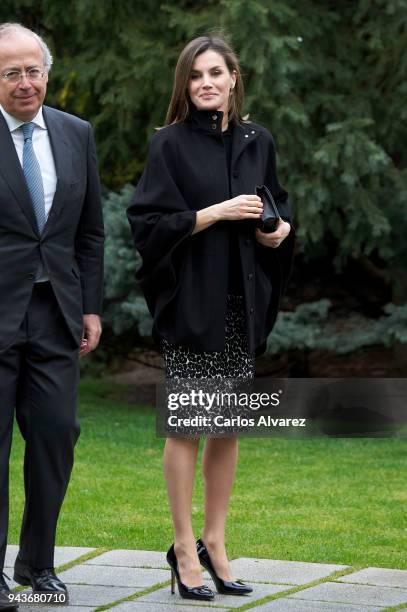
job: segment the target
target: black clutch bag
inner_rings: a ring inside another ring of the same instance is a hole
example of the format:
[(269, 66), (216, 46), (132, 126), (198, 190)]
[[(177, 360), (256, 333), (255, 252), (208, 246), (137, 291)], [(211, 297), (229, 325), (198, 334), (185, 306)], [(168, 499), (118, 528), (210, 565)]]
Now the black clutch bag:
[(256, 227), (260, 228), (263, 233), (272, 233), (277, 229), (278, 221), (280, 217), (275, 201), (269, 189), (265, 185), (261, 185), (256, 187), (256, 194), (260, 197), (263, 204), (263, 209), (262, 218), (255, 222)]

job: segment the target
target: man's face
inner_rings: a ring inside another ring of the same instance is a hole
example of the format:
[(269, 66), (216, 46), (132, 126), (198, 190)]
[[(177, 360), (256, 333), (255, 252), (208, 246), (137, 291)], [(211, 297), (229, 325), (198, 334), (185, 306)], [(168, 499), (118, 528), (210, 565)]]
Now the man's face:
[[(48, 75), (44, 67), (44, 59), (40, 44), (32, 37), (24, 33), (17, 32), (0, 39), (0, 103), (6, 112), (18, 119), (25, 122), (30, 121), (34, 118), (42, 105), (45, 97), (48, 79)], [(25, 75), (16, 83), (12, 83), (2, 76), (11, 71), (19, 71), (24, 73), (31, 68), (37, 68), (44, 72), (44, 76), (38, 80), (30, 81)]]

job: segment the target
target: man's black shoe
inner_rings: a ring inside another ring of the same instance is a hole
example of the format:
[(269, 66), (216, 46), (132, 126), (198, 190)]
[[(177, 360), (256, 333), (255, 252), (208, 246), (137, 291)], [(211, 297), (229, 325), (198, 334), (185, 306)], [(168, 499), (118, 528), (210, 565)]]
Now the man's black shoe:
[(33, 593), (43, 593), (55, 595), (55, 600), (50, 601), (49, 603), (68, 603), (68, 592), (66, 586), (55, 574), (54, 568), (50, 568), (37, 570), (23, 563), (17, 558), (15, 562), (14, 571), (14, 580), (19, 584), (24, 586), (28, 585), (32, 586)]
[(11, 592), (5, 580), (4, 576), (2, 572), (0, 572), (0, 611), (2, 612), (8, 610), (18, 610), (18, 604), (10, 602), (9, 596)]

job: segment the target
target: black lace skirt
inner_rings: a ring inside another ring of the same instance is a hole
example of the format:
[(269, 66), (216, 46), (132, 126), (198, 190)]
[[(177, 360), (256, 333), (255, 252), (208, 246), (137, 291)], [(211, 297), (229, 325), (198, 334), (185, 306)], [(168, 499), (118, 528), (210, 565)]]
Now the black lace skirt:
[(163, 338), (162, 343), (162, 348), (165, 365), (166, 379), (190, 379), (206, 378), (243, 379), (248, 380), (254, 378), (254, 355), (248, 349), (246, 327), (246, 317), (243, 297), (236, 295), (228, 295), (225, 322), (225, 347), (224, 351), (204, 352), (196, 352), (185, 346), (170, 344)]

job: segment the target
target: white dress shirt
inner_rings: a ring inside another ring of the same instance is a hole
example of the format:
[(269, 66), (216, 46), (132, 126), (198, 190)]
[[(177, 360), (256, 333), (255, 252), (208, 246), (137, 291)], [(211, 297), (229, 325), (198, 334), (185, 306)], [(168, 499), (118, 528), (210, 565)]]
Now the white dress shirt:
[[(34, 127), (32, 141), (35, 154), (38, 160), (41, 171), (44, 191), (45, 205), (45, 214), (47, 219), (52, 205), (57, 183), (57, 178), (53, 154), (47, 128), (43, 117), (42, 106), (36, 115), (32, 120)], [(10, 130), (11, 134), (21, 166), (23, 167), (23, 155), (24, 141), (23, 132), (21, 128), (24, 122), (14, 117), (5, 111), (0, 104), (0, 110), (4, 117)], [(36, 282), (43, 282), (49, 279), (42, 263), (36, 277)]]

